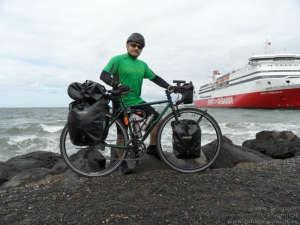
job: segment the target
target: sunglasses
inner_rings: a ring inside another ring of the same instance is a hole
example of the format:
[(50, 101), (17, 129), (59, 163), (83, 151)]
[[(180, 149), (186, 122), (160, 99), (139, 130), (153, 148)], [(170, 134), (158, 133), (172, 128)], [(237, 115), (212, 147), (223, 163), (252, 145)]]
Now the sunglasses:
[(138, 49), (142, 49), (144, 48), (140, 45), (135, 43), (129, 43), (130, 47), (135, 48), (137, 47)]

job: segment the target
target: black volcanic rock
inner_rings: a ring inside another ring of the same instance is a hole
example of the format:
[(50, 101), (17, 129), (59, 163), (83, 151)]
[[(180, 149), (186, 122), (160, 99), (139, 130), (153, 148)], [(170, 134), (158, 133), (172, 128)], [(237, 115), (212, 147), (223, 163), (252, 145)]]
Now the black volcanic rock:
[(243, 142), (242, 146), (248, 148), (258, 151), (273, 158), (278, 159), (284, 159), (296, 156), (300, 154), (300, 138), (296, 136), (296, 135), (289, 131), (263, 131), (256, 134), (256, 139), (250, 140)]
[(76, 168), (79, 168), (85, 171), (97, 171), (106, 167), (105, 166), (106, 161), (103, 155), (98, 151), (90, 149), (82, 149), (77, 152), (77, 153), (70, 156), (70, 161), (71, 159), (72, 164), (76, 166)]
[[(229, 168), (233, 167), (239, 163), (244, 162), (252, 162), (256, 163), (271, 159), (267, 157), (263, 157), (253, 153), (248, 148), (248, 151), (243, 150), (240, 146), (234, 145), (232, 141), (225, 136), (223, 136), (223, 143), (220, 150), (220, 153), (216, 160), (211, 166), (211, 168)], [(212, 142), (212, 143), (205, 145), (202, 149), (206, 156), (209, 160), (214, 156), (214, 150), (217, 143), (216, 141)]]
[(9, 165), (8, 165), (4, 162), (0, 162), (0, 185), (5, 182), (9, 180), (9, 178), (16, 174), (18, 171), (17, 169)]
[[(223, 136), (223, 141), (219, 155), (215, 161), (210, 167), (211, 169), (220, 168), (231, 168), (241, 163), (251, 163), (255, 164), (273, 159), (269, 156), (280, 158), (295, 156), (300, 153), (300, 142), (298, 137), (291, 132), (274, 132), (264, 131), (258, 133), (255, 140), (249, 140), (243, 143), (243, 147), (236, 145), (227, 137)], [(45, 179), (48, 175), (54, 175), (59, 174), (63, 176), (67, 187), (71, 189), (76, 186), (77, 180), (81, 177), (70, 170), (59, 154), (51, 152), (38, 151), (23, 155), (14, 157), (5, 162), (0, 162), (0, 189), (17, 186), (27, 183)], [(90, 149), (82, 149), (70, 157), (70, 160), (79, 168), (86, 170), (98, 170), (105, 167), (105, 161), (101, 153)], [(170, 170), (171, 168), (162, 161), (150, 155), (146, 155), (141, 161), (142, 163), (135, 168), (134, 173), (141, 174), (146, 173), (152, 170)], [(208, 160), (212, 158), (214, 154), (213, 150), (216, 143), (215, 141), (202, 147), (202, 150)], [(120, 175), (119, 171), (115, 171), (112, 176)]]
[[(14, 157), (10, 159), (4, 163), (0, 163), (0, 185), (2, 184), (1, 188), (5, 188), (17, 186), (24, 183), (31, 182), (43, 179), (48, 175), (51, 175), (64, 173), (66, 176), (66, 178), (70, 178), (79, 177), (70, 170), (60, 155), (52, 152), (39, 151), (23, 155)], [(101, 153), (91, 150), (83, 149), (78, 152), (70, 157), (72, 163), (82, 169), (87, 170), (93, 170), (97, 171), (101, 168), (105, 167), (105, 162)]]
[(37, 151), (26, 154), (14, 157), (6, 161), (6, 164), (15, 168), (18, 170), (22, 171), (27, 169), (36, 168), (52, 168), (61, 158), (59, 154), (51, 152), (43, 151)]
[(32, 168), (20, 172), (16, 174), (16, 175), (12, 177), (0, 187), (3, 188), (8, 188), (18, 186), (25, 183), (28, 183), (40, 180), (46, 177), (50, 172), (50, 170), (46, 168)]

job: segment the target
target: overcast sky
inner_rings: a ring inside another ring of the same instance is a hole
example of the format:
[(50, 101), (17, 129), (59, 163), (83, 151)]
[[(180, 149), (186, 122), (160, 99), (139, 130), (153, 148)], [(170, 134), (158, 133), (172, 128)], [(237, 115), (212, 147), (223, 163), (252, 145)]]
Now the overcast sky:
[[(192, 80), (197, 88), (210, 80), (212, 70), (217, 69), (224, 73), (243, 66), (251, 55), (264, 53), (264, 44), (267, 39), (271, 41), (273, 53), (281, 52), (300, 53), (300, 1), (294, 0), (251, 0), (247, 1), (233, 0), (220, 1), (212, 0), (208, 1), (194, 0), (151, 0), (112, 0), (108, 1), (92, 0), (87, 1), (25, 0), (0, 0), (0, 107), (67, 106), (70, 101), (66, 92), (68, 84), (74, 81), (82, 82), (88, 79), (98, 81), (100, 72), (112, 56), (125, 53), (125, 46), (126, 38), (133, 32), (140, 32), (145, 36), (146, 46), (140, 58), (146, 62), (154, 72), (170, 82), (174, 79)], [(145, 81), (142, 96), (147, 100), (163, 98), (164, 91), (149, 81)]]

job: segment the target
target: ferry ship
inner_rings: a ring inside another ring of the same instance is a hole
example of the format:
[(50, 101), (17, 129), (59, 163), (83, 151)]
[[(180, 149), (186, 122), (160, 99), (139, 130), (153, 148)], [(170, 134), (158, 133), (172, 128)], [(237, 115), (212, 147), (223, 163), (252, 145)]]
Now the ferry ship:
[(253, 108), (262, 108), (273, 109), (277, 108), (300, 109), (300, 54), (266, 54), (264, 55), (255, 55), (249, 58), (248, 65), (244, 66), (244, 67), (226, 74), (222, 75), (217, 70), (213, 71), (212, 82), (199, 87), (198, 96), (194, 102), (196, 107)]

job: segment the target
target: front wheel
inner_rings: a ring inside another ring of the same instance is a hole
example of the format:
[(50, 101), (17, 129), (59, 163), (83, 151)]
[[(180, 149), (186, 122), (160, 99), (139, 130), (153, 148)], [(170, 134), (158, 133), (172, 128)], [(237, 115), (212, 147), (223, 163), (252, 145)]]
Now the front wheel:
[(174, 113), (168, 114), (162, 121), (158, 131), (158, 138), (157, 142), (159, 153), (163, 161), (175, 170), (185, 173), (193, 173), (205, 170), (214, 162), (219, 154), (222, 140), (222, 136), (221, 131), (218, 124), (213, 117), (206, 112), (196, 108), (182, 108), (175, 112), (179, 121), (184, 119), (197, 121), (201, 131), (201, 153), (199, 157), (186, 159), (182, 158), (177, 158), (174, 153), (173, 138), (173, 133), (171, 125), (172, 121), (176, 120)]
[[(109, 174), (118, 168), (125, 157), (127, 152), (126, 147), (128, 143), (128, 135), (126, 129), (123, 124), (120, 120), (114, 120), (109, 126), (108, 133), (106, 138), (102, 144), (96, 145), (92, 145), (78, 146), (73, 144), (70, 138), (68, 125), (65, 126), (61, 134), (60, 141), (60, 151), (62, 156), (68, 167), (78, 174), (83, 176), (90, 177), (104, 176)], [(107, 120), (110, 121), (110, 116), (107, 114)]]

